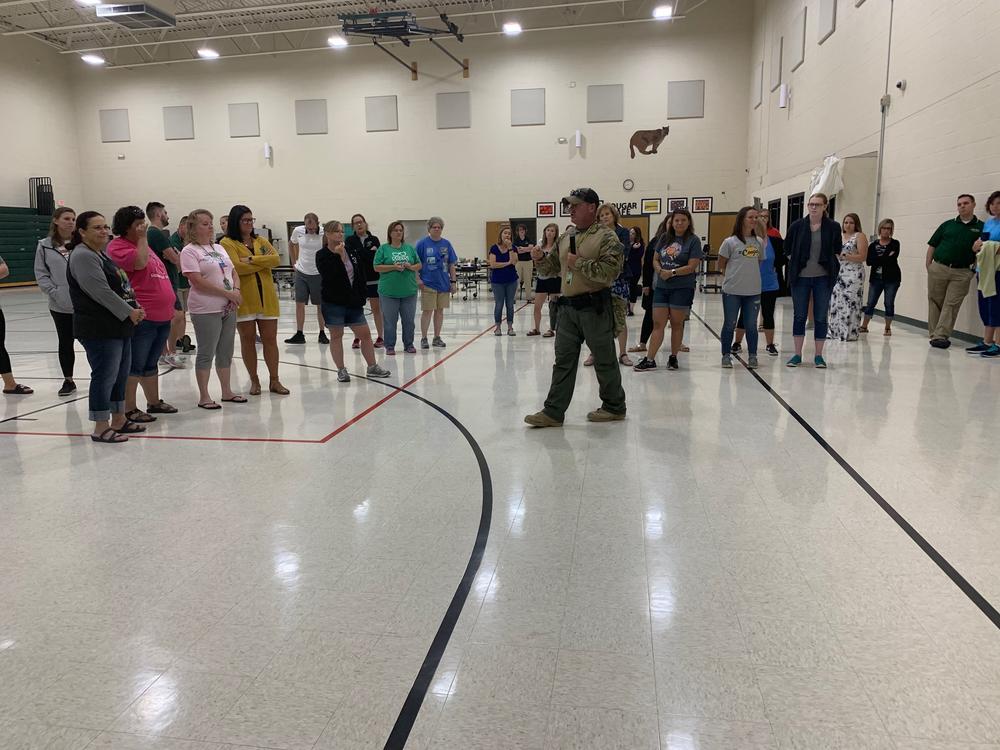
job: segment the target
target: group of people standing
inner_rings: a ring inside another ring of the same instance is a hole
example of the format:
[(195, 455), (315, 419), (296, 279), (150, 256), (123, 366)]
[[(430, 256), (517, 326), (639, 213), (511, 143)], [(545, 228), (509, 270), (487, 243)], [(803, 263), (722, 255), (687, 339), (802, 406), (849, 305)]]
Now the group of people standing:
[[(185, 367), (181, 351), (197, 350), (195, 367), (200, 409), (222, 409), (209, 393), (210, 371), (216, 369), (223, 403), (245, 404), (248, 399), (232, 389), (230, 371), (237, 331), (252, 397), (262, 394), (255, 347), (261, 342), (270, 393), (288, 395), (278, 373), (277, 323), (280, 311), (273, 270), (281, 261), (268, 239), (256, 233), (251, 208), (238, 204), (219, 220), (223, 233), (215, 235), (213, 214), (201, 208), (183, 217), (171, 236), (165, 205), (151, 201), (144, 210), (130, 205), (117, 210), (110, 225), (100, 213), (59, 207), (36, 251), (35, 274), (57, 331), (62, 397), (76, 391), (74, 339), (81, 341), (91, 367), (90, 406), (94, 441), (117, 443), (177, 409), (160, 397), (158, 366)], [(591, 415), (594, 421), (612, 421), (625, 415), (618, 365), (634, 365), (626, 351), (644, 351), (635, 371), (653, 371), (669, 322), (671, 333), (667, 369), (676, 369), (704, 252), (688, 210), (672, 211), (646, 245), (638, 229), (625, 230), (613, 205), (600, 202), (592, 188), (580, 188), (565, 199), (575, 222), (563, 235), (555, 223), (546, 225), (537, 244), (527, 240), (524, 226), (503, 228), (487, 256), (495, 299), (495, 334), (512, 335), (516, 290), (532, 278), (523, 256), (537, 269), (532, 327), (527, 336), (557, 337), (553, 389), (543, 411), (526, 419), (537, 427), (560, 423), (572, 394), (570, 353), (586, 342), (601, 385), (603, 406)], [(723, 308), (722, 367), (729, 368), (746, 340), (749, 368), (758, 367), (758, 315), (769, 355), (776, 356), (774, 313), (776, 300), (785, 284), (779, 269), (784, 264), (793, 304), (793, 368), (801, 365), (808, 320), (815, 331), (814, 367), (825, 368), (824, 346), (828, 336), (848, 342), (867, 332), (876, 306), (884, 297), (884, 336), (890, 336), (901, 275), (892, 219), (883, 219), (870, 243), (857, 214), (848, 213), (840, 223), (827, 216), (828, 197), (818, 192), (807, 200), (808, 215), (792, 223), (783, 242), (764, 212), (748, 205), (738, 212), (733, 232), (719, 247)], [(372, 378), (391, 374), (375, 361), (376, 348), (394, 357), (400, 322), (404, 353), (415, 353), (416, 307), (420, 299), (421, 348), (445, 347), (441, 334), (444, 316), (456, 287), (457, 251), (443, 235), (444, 220), (433, 216), (416, 248), (406, 243), (403, 221), (389, 223), (386, 244), (371, 234), (363, 214), (354, 214), (349, 238), (343, 225), (308, 213), (289, 238), (294, 262), (297, 333), (285, 343), (304, 344), (305, 305), (315, 304), (321, 327), (318, 341), (329, 345), (340, 382), (349, 382), (341, 337), (350, 328)], [(986, 357), (1000, 357), (1000, 193), (987, 198), (988, 221), (977, 219), (973, 195), (958, 196), (958, 217), (942, 223), (927, 243), (928, 324), (931, 347), (947, 348), (969, 282), (976, 277), (984, 337), (966, 351)], [(33, 389), (14, 380), (3, 340), (5, 321), (0, 310), (0, 370), (6, 395), (29, 395)], [(628, 350), (625, 320), (641, 294), (646, 313), (638, 346)], [(378, 335), (373, 341), (364, 310), (371, 305)], [(549, 303), (549, 329), (541, 333), (542, 306)], [(198, 346), (184, 333), (189, 313)], [(868, 299), (864, 301), (865, 266), (870, 267)], [(145, 397), (145, 409), (138, 408), (139, 389)], [(0, 258), (0, 279), (9, 272)]]
[[(263, 393), (257, 365), (257, 343), (261, 343), (270, 393), (288, 395), (278, 373), (277, 322), (280, 314), (277, 288), (272, 271), (281, 261), (273, 245), (255, 230), (251, 208), (236, 204), (220, 222), (223, 232), (215, 235), (213, 213), (199, 208), (184, 217), (173, 237), (165, 232), (169, 221), (164, 205), (153, 201), (144, 210), (130, 205), (117, 210), (110, 225), (101, 213), (61, 208), (55, 211), (48, 236), (37, 244), (35, 270), (39, 286), (47, 296), (59, 340), (59, 359), (64, 381), (59, 393), (64, 396), (74, 392), (74, 338), (82, 344), (91, 368), (89, 416), (95, 424), (91, 439), (104, 443), (122, 443), (162, 415), (179, 411), (160, 397), (158, 364), (182, 368), (187, 362), (175, 353), (177, 347), (197, 351), (195, 367), (200, 409), (220, 410), (223, 403), (244, 404), (249, 400), (232, 389), (231, 368), (237, 332), (251, 397)], [(413, 336), (417, 292), (421, 292), (423, 347), (444, 347), (440, 328), (455, 282), (456, 252), (441, 234), (445, 222), (436, 216), (428, 222), (428, 235), (413, 248), (405, 243), (403, 222), (391, 222), (384, 245), (371, 235), (362, 214), (352, 217), (353, 236), (346, 239), (343, 223), (331, 220), (321, 227), (313, 213), (294, 234), (298, 335), (300, 339), (306, 302), (313, 301), (329, 337), (321, 333), (321, 342), (329, 344), (340, 382), (351, 381), (343, 359), (343, 328), (351, 328), (370, 377), (385, 378), (391, 373), (375, 361), (376, 344), (394, 356), (397, 325), (401, 318), (405, 352), (414, 353)], [(13, 380), (6, 351), (1, 351), (5, 394), (28, 395), (33, 390)], [(377, 314), (378, 340), (373, 342), (364, 310), (367, 301)], [(221, 403), (210, 396), (209, 380), (213, 364), (221, 389)], [(190, 314), (197, 345), (185, 335), (186, 313)], [(141, 386), (146, 406), (140, 410), (137, 399)], [(427, 332), (433, 322), (433, 345), (427, 342)], [(7, 269), (0, 259), (0, 278)]]

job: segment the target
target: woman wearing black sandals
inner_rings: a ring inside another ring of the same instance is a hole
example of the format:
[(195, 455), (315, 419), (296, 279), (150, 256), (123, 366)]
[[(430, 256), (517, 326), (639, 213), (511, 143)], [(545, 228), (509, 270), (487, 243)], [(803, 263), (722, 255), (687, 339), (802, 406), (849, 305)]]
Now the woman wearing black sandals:
[(89, 393), (89, 417), (95, 424), (92, 441), (104, 443), (127, 442), (127, 435), (144, 432), (146, 427), (127, 420), (125, 416), (125, 391), (131, 364), (131, 340), (135, 326), (145, 318), (145, 312), (139, 307), (126, 275), (103, 251), (108, 242), (109, 230), (105, 217), (95, 211), (86, 211), (77, 216), (67, 276), (74, 312), (73, 324), (74, 334), (83, 346), (92, 369)]
[(38, 242), (34, 264), (35, 277), (39, 287), (46, 295), (50, 314), (56, 327), (58, 342), (58, 358), (64, 381), (58, 392), (58, 396), (68, 396), (77, 390), (73, 377), (75, 362), (75, 341), (73, 335), (73, 309), (66, 280), (71, 237), (75, 227), (76, 213), (72, 208), (63, 206), (56, 209), (53, 215), (48, 236)]
[[(554, 337), (557, 324), (557, 301), (561, 288), (561, 280), (558, 274), (553, 277), (538, 275), (536, 281), (534, 304), (534, 328), (526, 334), (530, 336)], [(554, 223), (545, 225), (539, 244), (539, 249), (546, 255), (557, 250), (559, 231), (558, 225)], [(549, 306), (549, 328), (543, 335), (540, 330), (542, 307), (547, 299)]]
[[(29, 395), (33, 393), (32, 389), (15, 381), (12, 375), (11, 361), (5, 346), (5, 320), (2, 309), (0, 309), (0, 375), (3, 381), (3, 393), (7, 395)], [(6, 262), (0, 256), (0, 279), (6, 278), (10, 272)]]

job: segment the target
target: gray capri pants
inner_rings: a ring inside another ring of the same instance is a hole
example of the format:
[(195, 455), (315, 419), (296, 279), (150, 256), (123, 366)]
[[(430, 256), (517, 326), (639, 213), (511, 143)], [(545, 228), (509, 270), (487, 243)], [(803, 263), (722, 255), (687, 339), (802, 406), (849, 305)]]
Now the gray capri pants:
[(232, 363), (237, 317), (234, 310), (226, 314), (218, 313), (190, 314), (196, 335), (197, 349), (195, 368), (199, 370), (211, 369), (214, 357), (216, 369), (228, 369)]

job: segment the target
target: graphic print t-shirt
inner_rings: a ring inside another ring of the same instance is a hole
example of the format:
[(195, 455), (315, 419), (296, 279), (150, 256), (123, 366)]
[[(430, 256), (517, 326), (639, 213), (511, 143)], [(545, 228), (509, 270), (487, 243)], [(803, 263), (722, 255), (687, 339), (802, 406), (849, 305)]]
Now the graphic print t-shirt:
[(457, 263), (457, 255), (449, 240), (442, 238), (436, 242), (427, 235), (416, 244), (416, 253), (422, 265), (420, 277), (425, 286), (438, 292), (449, 293), (451, 286), (448, 265)]
[(719, 251), (720, 257), (728, 259), (722, 286), (723, 293), (744, 296), (753, 296), (761, 293), (761, 273), (760, 268), (765, 256), (760, 240), (754, 236), (747, 237), (745, 242), (734, 236), (730, 236), (722, 244)]
[[(677, 239), (668, 243), (665, 237), (661, 241), (656, 251), (658, 255), (661, 268), (665, 270), (679, 269), (687, 266), (690, 260), (695, 259), (701, 260), (704, 256), (700, 241), (697, 236), (691, 235), (687, 240)], [(696, 278), (694, 274), (684, 274), (686, 275), (665, 279), (654, 275), (654, 284), (656, 288), (671, 289), (694, 288), (696, 284)]]
[[(416, 295), (417, 291), (416, 273), (410, 269), (390, 272), (384, 272), (380, 274), (378, 289), (380, 295), (395, 298), (403, 298)], [(412, 246), (405, 244), (395, 248), (388, 244), (382, 244), (376, 252), (374, 261), (374, 265), (396, 265), (402, 263), (416, 264), (418, 260), (416, 252)]]

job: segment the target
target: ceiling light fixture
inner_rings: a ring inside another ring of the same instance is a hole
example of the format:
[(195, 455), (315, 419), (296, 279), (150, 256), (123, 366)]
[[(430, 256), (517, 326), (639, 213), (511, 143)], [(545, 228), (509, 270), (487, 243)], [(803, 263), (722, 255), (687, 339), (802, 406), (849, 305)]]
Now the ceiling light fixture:
[(82, 4), (91, 6), (95, 6), (101, 3), (103, 1), (101, 0), (79, 0)]
[(198, 49), (198, 54), (201, 58), (206, 59), (217, 59), (220, 57), (220, 53), (213, 49), (205, 47), (201, 47), (203, 48)]
[(522, 31), (521, 25), (517, 22), (507, 22), (503, 24), (503, 34), (510, 36), (514, 36), (519, 35)]
[(96, 66), (105, 64), (105, 59), (99, 55), (93, 54), (85, 54), (80, 57), (85, 63)]
[(327, 41), (329, 46), (335, 48), (342, 48), (347, 47), (349, 43), (347, 39), (341, 35), (334, 35), (329, 37)]
[(655, 19), (663, 20), (671, 18), (673, 14), (673, 8), (669, 5), (661, 5), (656, 7), (655, 7), (652, 14)]

